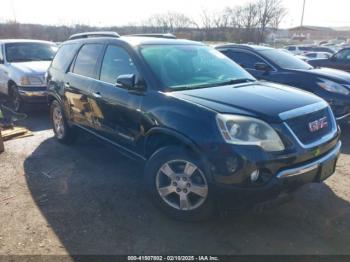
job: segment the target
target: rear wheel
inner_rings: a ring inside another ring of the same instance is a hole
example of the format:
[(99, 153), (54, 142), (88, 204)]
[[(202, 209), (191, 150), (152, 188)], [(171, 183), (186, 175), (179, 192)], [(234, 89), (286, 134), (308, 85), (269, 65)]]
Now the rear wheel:
[(182, 149), (178, 147), (167, 147), (160, 150), (151, 157), (146, 166), (146, 180), (149, 191), (155, 203), (163, 209), (167, 214), (176, 219), (192, 221), (198, 221), (210, 218), (214, 212), (214, 206), (210, 190), (209, 177), (206, 173), (204, 165), (187, 150)]
[(69, 144), (73, 143), (76, 138), (76, 130), (72, 127), (69, 126), (66, 120), (64, 113), (60, 104), (56, 100), (52, 102), (50, 110), (50, 114), (53, 127), (53, 130), (58, 141), (64, 144)]

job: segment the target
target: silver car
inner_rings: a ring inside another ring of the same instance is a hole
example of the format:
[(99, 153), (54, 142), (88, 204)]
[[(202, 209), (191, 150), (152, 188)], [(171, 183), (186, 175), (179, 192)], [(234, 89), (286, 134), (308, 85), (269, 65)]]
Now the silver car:
[(36, 40), (7, 40), (0, 40), (0, 94), (7, 95), (15, 112), (22, 109), (24, 103), (44, 103), (46, 100), (46, 91), (45, 74), (57, 50), (56, 44), (52, 42)]

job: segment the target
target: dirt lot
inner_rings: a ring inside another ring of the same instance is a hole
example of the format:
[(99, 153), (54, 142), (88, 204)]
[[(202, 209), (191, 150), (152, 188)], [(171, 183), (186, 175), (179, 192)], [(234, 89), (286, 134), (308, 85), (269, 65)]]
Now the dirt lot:
[(0, 155), (0, 254), (165, 254), (292, 254), (350, 254), (350, 127), (343, 129), (343, 151), (336, 174), (324, 184), (310, 184), (300, 189), (291, 202), (260, 214), (247, 213), (226, 217), (203, 223), (185, 223), (171, 220), (153, 206), (145, 196), (141, 181), (142, 167), (121, 156), (112, 149), (91, 138), (83, 136), (75, 145), (70, 147), (61, 145), (55, 141), (49, 123), (47, 113), (31, 113), (29, 119), (21, 123), (35, 132), (33, 137), (14, 140), (5, 143), (6, 152)]

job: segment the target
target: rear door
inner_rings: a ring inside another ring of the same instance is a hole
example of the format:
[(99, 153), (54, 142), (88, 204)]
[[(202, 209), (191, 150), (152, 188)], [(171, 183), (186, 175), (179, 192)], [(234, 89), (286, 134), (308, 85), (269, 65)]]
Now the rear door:
[(92, 89), (93, 95), (93, 99), (91, 105), (94, 116), (95, 125), (99, 133), (105, 137), (129, 149), (136, 151), (136, 145), (142, 131), (140, 123), (142, 112), (140, 111), (143, 94), (130, 91), (116, 84), (118, 76), (128, 74), (134, 74), (139, 77), (140, 76), (136, 67), (133, 59), (126, 49), (115, 44), (107, 45), (102, 61), (100, 71), (100, 79), (94, 82)]
[(94, 43), (84, 44), (80, 49), (70, 70), (67, 74), (64, 91), (65, 100), (69, 106), (70, 120), (74, 123), (90, 129), (94, 128), (92, 110), (90, 104), (90, 100), (92, 96), (91, 86), (95, 78), (97, 78), (97, 66), (105, 44)]

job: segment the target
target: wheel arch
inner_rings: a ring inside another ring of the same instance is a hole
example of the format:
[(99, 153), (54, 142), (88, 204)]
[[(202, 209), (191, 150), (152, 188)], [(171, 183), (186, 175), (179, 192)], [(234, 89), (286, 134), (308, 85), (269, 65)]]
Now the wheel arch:
[(152, 155), (160, 149), (166, 146), (177, 146), (181, 145), (193, 152), (196, 156), (201, 156), (201, 151), (196, 143), (184, 135), (176, 131), (166, 128), (161, 127), (157, 127), (150, 130), (147, 134), (145, 139), (144, 148), (144, 154), (147, 159), (151, 158)]
[(17, 86), (17, 84), (14, 80), (10, 79), (9, 79), (7, 83), (8, 90), (8, 94), (9, 96), (12, 90), (12, 87), (15, 86)]

